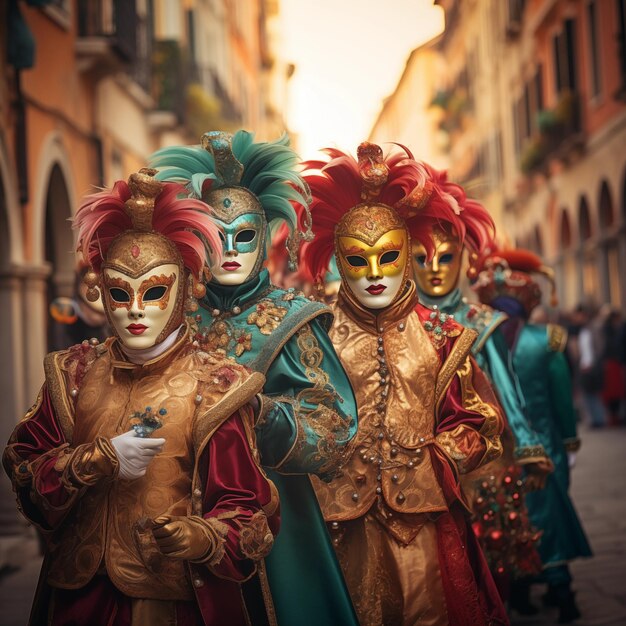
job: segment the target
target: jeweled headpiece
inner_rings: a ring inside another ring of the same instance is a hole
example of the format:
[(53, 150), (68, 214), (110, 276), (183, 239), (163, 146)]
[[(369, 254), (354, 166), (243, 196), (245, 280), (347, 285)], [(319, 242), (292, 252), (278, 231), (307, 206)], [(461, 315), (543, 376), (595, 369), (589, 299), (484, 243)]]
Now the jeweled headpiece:
[(336, 237), (349, 235), (360, 239), (369, 245), (383, 234), (397, 228), (406, 228), (411, 237), (424, 245), (429, 254), (433, 254), (432, 226), (438, 221), (441, 211), (436, 210), (444, 203), (452, 215), (461, 208), (452, 199), (441, 195), (441, 191), (433, 183), (425, 165), (415, 160), (408, 148), (401, 146), (385, 157), (380, 146), (365, 141), (358, 147), (356, 159), (347, 153), (331, 148), (324, 150), (329, 159), (305, 161), (304, 178), (309, 185), (313, 199), (311, 206), (312, 226), (315, 237), (314, 242), (305, 244), (302, 249), (301, 259), (312, 276), (321, 281), (326, 272), (335, 249)]
[(553, 270), (543, 264), (540, 258), (535, 254), (527, 250), (519, 249), (495, 251), (481, 260), (477, 279), (473, 287), (482, 303), (490, 304), (501, 297), (509, 297), (519, 302), (523, 307), (527, 315), (541, 302), (542, 296), (541, 290), (532, 275), (542, 275), (548, 279), (552, 286), (551, 305), (556, 306), (558, 302), (556, 296), (556, 287)]
[(114, 268), (134, 277), (142, 274), (152, 267), (167, 263), (175, 263), (198, 278), (206, 261), (207, 247), (218, 256), (221, 246), (218, 229), (210, 218), (210, 211), (205, 203), (192, 199), (177, 199), (185, 189), (177, 184), (160, 182), (154, 178), (155, 170), (145, 168), (130, 176), (129, 181), (117, 181), (112, 189), (90, 195), (85, 198), (74, 219), (74, 226), (78, 231), (78, 248), (87, 264), (92, 268), (84, 279), (92, 291), (92, 295), (98, 281), (98, 274), (103, 266)]
[(269, 225), (278, 220), (284, 220), (290, 232), (287, 242), (291, 263), (295, 267), (300, 241), (311, 240), (310, 218), (301, 219), (302, 229), (298, 227), (296, 209), (308, 216), (309, 193), (306, 183), (295, 170), (298, 160), (296, 153), (289, 147), (289, 141), (286, 134), (274, 142), (254, 142), (254, 134), (242, 130), (232, 134), (220, 131), (211, 131), (203, 135), (200, 146), (179, 146), (164, 148), (153, 155), (151, 163), (160, 170), (156, 177), (161, 180), (172, 180), (186, 184), (189, 195), (202, 199), (214, 208), (216, 218), (228, 224), (241, 214), (254, 213), (264, 215)]

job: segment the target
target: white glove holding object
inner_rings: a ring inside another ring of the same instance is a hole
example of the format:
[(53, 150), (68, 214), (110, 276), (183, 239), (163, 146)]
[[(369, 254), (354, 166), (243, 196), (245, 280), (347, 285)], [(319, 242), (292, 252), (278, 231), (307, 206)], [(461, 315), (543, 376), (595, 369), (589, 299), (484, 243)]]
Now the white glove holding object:
[(144, 476), (147, 470), (147, 467), (155, 455), (162, 451), (163, 446), (165, 442), (165, 438), (146, 438), (138, 437), (134, 429), (111, 439), (111, 443), (115, 450), (119, 463), (119, 477), (126, 480), (132, 480)]

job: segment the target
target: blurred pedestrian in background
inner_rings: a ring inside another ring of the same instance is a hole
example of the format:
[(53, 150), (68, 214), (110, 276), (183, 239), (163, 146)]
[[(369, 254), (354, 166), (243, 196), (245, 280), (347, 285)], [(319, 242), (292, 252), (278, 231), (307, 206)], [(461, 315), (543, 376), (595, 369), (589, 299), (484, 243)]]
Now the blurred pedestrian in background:
[(579, 376), (581, 393), (584, 407), (589, 419), (592, 428), (602, 428), (606, 423), (604, 406), (602, 402), (601, 393), (603, 389), (603, 374), (602, 357), (604, 350), (604, 334), (602, 330), (605, 313), (605, 306), (594, 316), (585, 311), (585, 320), (579, 334), (578, 342), (579, 354)]
[(604, 346), (602, 362), (603, 381), (602, 398), (606, 409), (607, 423), (611, 426), (616, 426), (620, 424), (620, 409), (625, 397), (625, 374), (624, 333), (625, 329), (621, 312), (615, 309), (610, 311), (602, 327), (603, 332)]

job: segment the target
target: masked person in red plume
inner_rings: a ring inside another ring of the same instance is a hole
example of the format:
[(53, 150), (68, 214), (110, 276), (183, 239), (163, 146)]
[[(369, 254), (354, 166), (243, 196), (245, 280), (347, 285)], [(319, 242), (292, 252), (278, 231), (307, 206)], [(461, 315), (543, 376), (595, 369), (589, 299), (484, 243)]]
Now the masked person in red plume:
[(264, 377), (220, 355), (201, 351), (191, 337), (186, 315), (204, 293), (202, 277), (207, 245), (218, 252), (222, 245), (206, 205), (193, 199), (178, 200), (182, 187), (155, 181), (154, 170), (143, 170), (110, 189), (87, 197), (76, 215), (79, 247), (90, 268), (85, 277), (90, 301), (101, 297), (114, 336), (103, 343), (86, 341), (67, 350), (51, 353), (45, 358), (45, 381), (37, 400), (14, 431), (2, 461), (12, 480), (21, 512), (46, 536), (47, 551), (30, 624), (97, 626), (247, 624), (239, 583), (255, 575), (256, 562), (269, 552), (279, 524), (277, 492), (258, 465), (251, 403), (264, 384)]
[[(526, 414), (525, 405), (519, 382), (511, 365), (511, 355), (500, 328), (507, 318), (506, 314), (480, 302), (470, 302), (461, 292), (463, 254), (466, 250), (470, 261), (467, 274), (470, 279), (475, 276), (474, 261), (487, 249), (494, 247), (494, 224), (487, 210), (479, 203), (467, 197), (462, 187), (448, 180), (447, 173), (425, 165), (429, 178), (460, 209), (452, 214), (453, 222), (448, 219), (448, 212), (442, 210), (432, 232), (435, 250), (429, 261), (425, 246), (417, 240), (412, 245), (413, 266), (420, 302), (454, 318), (456, 322), (479, 333), (471, 352), (491, 381), (504, 411), (506, 426), (502, 439), (503, 455), (498, 459), (465, 476), (463, 482), (475, 513), (473, 527), (480, 540), (503, 599), (509, 599), (509, 606), (524, 614), (538, 612), (528, 601), (528, 586), (522, 581), (541, 571), (541, 562), (535, 546), (540, 534), (530, 526), (524, 501), (524, 491), (544, 487), (547, 475), (554, 469)], [(437, 211), (436, 199), (432, 210)]]
[(457, 209), (428, 178), (426, 170), (402, 150), (385, 158), (379, 145), (363, 143), (358, 148), (358, 160), (336, 149), (327, 149), (328, 160), (306, 162), (305, 178), (313, 196), (311, 211), (315, 240), (304, 245), (301, 259), (312, 276), (322, 280), (335, 253), (341, 281), (330, 337), (356, 393), (359, 421), (357, 434), (347, 450), (341, 474), (327, 483), (315, 480), (316, 492), (360, 620), (364, 626), (406, 624), (471, 626), (508, 623), (505, 612), (469, 521), (469, 513), (458, 478), (501, 455), (502, 412), (492, 390), (470, 354), (476, 333), (455, 323), (450, 317), (420, 305), (411, 275), (411, 238), (424, 242), (429, 258), (435, 250), (431, 232), (438, 215), (429, 208), (434, 198), (451, 217)]

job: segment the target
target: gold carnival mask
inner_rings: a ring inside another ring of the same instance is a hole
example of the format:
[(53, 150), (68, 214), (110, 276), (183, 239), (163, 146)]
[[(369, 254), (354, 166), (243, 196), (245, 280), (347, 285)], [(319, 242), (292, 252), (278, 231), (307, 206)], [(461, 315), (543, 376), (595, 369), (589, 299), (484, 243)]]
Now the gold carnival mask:
[(443, 297), (457, 287), (461, 268), (463, 248), (458, 239), (454, 236), (438, 229), (433, 232), (433, 238), (435, 249), (432, 260), (427, 262), (427, 251), (421, 243), (414, 242), (412, 246), (413, 268), (417, 284), (421, 292), (432, 297)]
[(336, 229), (336, 248), (338, 265), (344, 284), (361, 305), (371, 309), (379, 309), (386, 308), (396, 300), (407, 280), (409, 268), (408, 260), (409, 240), (408, 233), (402, 221), (392, 208), (382, 205), (373, 205), (364, 204), (356, 207), (343, 217)]

